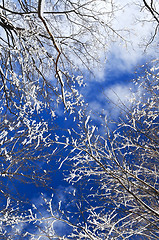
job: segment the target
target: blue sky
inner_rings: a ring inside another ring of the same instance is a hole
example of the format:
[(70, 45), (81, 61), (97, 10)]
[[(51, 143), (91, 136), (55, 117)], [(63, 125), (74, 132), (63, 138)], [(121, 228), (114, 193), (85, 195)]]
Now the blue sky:
[[(39, 204), (44, 204), (43, 197), (44, 196), (49, 199), (53, 196), (53, 203), (56, 209), (58, 205), (58, 201), (62, 201), (64, 205), (69, 203), (72, 194), (75, 189), (77, 196), (80, 192), (77, 186), (73, 186), (64, 180), (64, 175), (67, 176), (69, 168), (72, 166), (68, 164), (68, 166), (64, 163), (60, 169), (59, 169), (60, 163), (56, 160), (66, 157), (68, 151), (62, 147), (51, 145), (51, 147), (47, 148), (45, 151), (50, 154), (57, 148), (54, 155), (48, 158), (50, 161), (48, 165), (46, 163), (46, 159), (42, 159), (42, 165), (40, 161), (39, 163), (43, 169), (50, 170), (49, 177), (49, 183), (47, 188), (40, 186), (36, 187), (34, 183), (29, 183), (25, 184), (22, 182), (17, 181), (13, 181), (13, 185), (9, 183), (10, 186), (12, 186), (13, 194), (17, 195), (16, 191), (18, 191), (19, 195), (25, 199), (27, 199), (31, 202), (25, 206), (25, 211), (32, 207), (32, 203), (36, 205), (45, 217), (47, 216), (47, 210)], [(129, 97), (129, 89), (132, 80), (135, 76), (132, 71), (118, 71), (117, 74), (113, 68), (106, 75), (105, 79), (100, 80), (92, 79), (86, 84), (85, 88), (81, 90), (83, 97), (88, 104), (87, 110), (86, 112), (91, 116), (90, 120), (100, 128), (101, 123), (99, 119), (99, 115), (102, 110), (103, 115), (107, 115), (117, 121), (120, 114), (118, 108), (110, 103), (108, 105), (106, 98), (106, 94), (113, 101), (117, 97), (113, 95), (111, 88), (112, 89), (117, 92), (119, 96), (127, 102)], [(75, 122), (73, 117), (77, 117), (76, 114), (72, 114), (66, 113), (61, 115), (62, 110), (58, 110), (60, 115), (52, 119), (47, 111), (45, 111), (40, 114), (40, 118), (43, 118), (47, 120), (50, 126), (50, 130), (52, 127), (54, 129), (49, 132), (55, 134), (62, 137), (64, 135), (69, 136), (67, 129), (77, 128), (78, 117)], [(71, 228), (57, 221), (54, 227), (57, 233), (61, 235), (71, 231)], [(32, 229), (30, 225), (21, 226), (23, 230), (28, 228), (30, 230)], [(39, 116), (38, 118), (35, 111), (34, 119), (38, 120)], [(83, 193), (87, 195), (87, 190), (82, 189)], [(71, 210), (73, 210), (74, 208), (73, 204)], [(13, 186), (15, 184), (15, 192)], [(41, 195), (42, 192), (45, 195)], [(128, 95), (128, 98), (125, 96)], [(57, 124), (57, 127), (54, 126)]]
[[(103, 116), (107, 115), (117, 121), (120, 115), (119, 108), (110, 103), (107, 103), (107, 95), (111, 101), (115, 101), (118, 105), (118, 101), (114, 92), (115, 92), (124, 103), (128, 104), (130, 96), (129, 87), (133, 88), (132, 79), (136, 77), (135, 73), (134, 75), (135, 68), (132, 64), (131, 70), (119, 69), (116, 71), (115, 67), (111, 67), (107, 73), (107, 66), (106, 64), (105, 73), (103, 79), (98, 78), (87, 79), (85, 88), (81, 88), (81, 92), (86, 103), (88, 103), (87, 110), (86, 112), (91, 116), (91, 120), (95, 124), (100, 128), (101, 123), (99, 119), (99, 115), (102, 111)], [(60, 163), (56, 160), (67, 156), (67, 150), (61, 147), (52, 145), (44, 151), (51, 154), (54, 150), (57, 147), (57, 151), (55, 151), (55, 155), (52, 156), (48, 165), (46, 163), (46, 159), (42, 159), (42, 165), (40, 161), (39, 163), (43, 169), (50, 170), (49, 177), (49, 187), (47, 188), (40, 186), (36, 186), (30, 183), (24, 184), (21, 182), (13, 180), (12, 184), (9, 179), (9, 187), (11, 187), (13, 191), (13, 196), (17, 194), (17, 190), (19, 195), (25, 199), (29, 199), (30, 203), (25, 206), (25, 210), (29, 211), (28, 210), (34, 203), (42, 213), (44, 217), (47, 217), (47, 211), (39, 204), (44, 204), (43, 197), (44, 195), (47, 200), (51, 198), (53, 193), (53, 203), (55, 208), (58, 207), (58, 202), (61, 201), (67, 205), (71, 201), (70, 197), (75, 189), (77, 194), (80, 193), (79, 189), (64, 181), (64, 175), (67, 175), (70, 166), (64, 165), (58, 170)], [(58, 136), (69, 135), (67, 129), (77, 128), (76, 123), (77, 125), (78, 119), (76, 114), (70, 114), (66, 112), (62, 115), (63, 107), (59, 105), (59, 111), (57, 108), (57, 117), (51, 119), (49, 112), (45, 111), (41, 112), (39, 116), (36, 116), (36, 112), (35, 110), (34, 120), (39, 121), (40, 116), (40, 119), (44, 119), (49, 123), (50, 129), (53, 128), (50, 133), (55, 134), (57, 133)], [(71, 228), (62, 223), (57, 221), (54, 225), (55, 230), (56, 228), (56, 233), (60, 235), (69, 233), (71, 230)], [(29, 232), (32, 228), (31, 225), (22, 225), (21, 230), (29, 229)], [(72, 205), (71, 210), (74, 210), (74, 205)], [(86, 192), (83, 194), (87, 194), (87, 189)], [(87, 78), (88, 78), (88, 74), (86, 74)], [(15, 184), (15, 188), (13, 187)]]
[[(11, 187), (13, 191), (13, 196), (18, 194), (16, 191), (18, 191), (19, 196), (30, 201), (24, 208), (28, 211), (32, 206), (34, 203), (38, 209), (44, 217), (47, 217), (47, 212), (45, 208), (40, 204), (44, 204), (43, 196), (49, 201), (50, 198), (52, 198), (54, 208), (58, 208), (58, 202), (61, 200), (64, 206), (71, 202), (72, 198), (73, 190), (78, 195), (80, 192), (77, 186), (73, 186), (64, 180), (64, 175), (67, 175), (70, 166), (64, 165), (58, 170), (60, 163), (56, 160), (67, 156), (67, 149), (63, 149), (63, 147), (51, 145), (52, 146), (48, 148), (44, 151), (51, 154), (54, 150), (57, 147), (57, 151), (55, 151), (55, 155), (50, 157), (50, 161), (48, 165), (46, 163), (46, 159), (42, 159), (42, 165), (40, 161), (38, 164), (41, 165), (42, 169), (50, 170), (49, 177), (49, 187), (47, 188), (40, 186), (36, 186), (30, 183), (24, 184), (23, 182), (15, 181), (13, 180), (12, 184), (9, 179), (9, 187)], [(108, 96), (111, 101), (114, 101), (118, 104), (115, 93), (117, 93), (119, 97), (124, 103), (128, 104), (130, 96), (129, 89), (130, 87), (133, 88), (132, 79), (136, 77), (134, 73), (134, 67), (133, 65), (130, 71), (120, 70), (116, 71), (113, 67), (107, 72), (107, 68), (105, 68), (106, 73), (103, 79), (87, 79), (86, 85), (81, 91), (86, 103), (88, 103), (87, 112), (91, 117), (91, 121), (95, 124), (100, 128), (101, 123), (99, 119), (99, 113), (103, 112), (103, 115), (107, 115), (117, 121), (120, 115), (119, 109), (111, 103), (107, 103), (106, 96)], [(76, 123), (77, 125), (78, 119), (75, 113), (70, 115), (69, 113), (61, 114), (64, 108), (59, 106), (60, 109), (57, 112), (57, 117), (51, 119), (49, 112), (45, 111), (38, 116), (36, 116), (36, 112), (35, 110), (34, 120), (39, 121), (39, 117), (45, 119), (53, 130), (49, 133), (60, 135), (58, 136), (69, 135), (67, 129), (77, 128)], [(64, 223), (58, 221), (54, 224), (54, 228), (57, 234), (61, 235), (69, 233), (72, 231), (71, 227), (66, 226)], [(31, 232), (33, 226), (30, 224), (26, 224), (19, 227), (21, 232), (27, 229)], [(87, 190), (82, 189), (83, 194), (87, 194)], [(73, 203), (71, 209), (73, 212), (75, 207)], [(76, 116), (76, 121), (73, 120)], [(35, 233), (34, 227), (33, 232)], [(15, 184), (15, 188), (13, 187)], [(95, 190), (95, 184), (94, 187)]]

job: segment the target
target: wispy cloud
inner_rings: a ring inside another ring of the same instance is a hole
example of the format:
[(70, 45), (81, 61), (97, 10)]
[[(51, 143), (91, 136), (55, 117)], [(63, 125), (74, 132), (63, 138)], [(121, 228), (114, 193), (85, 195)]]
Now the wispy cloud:
[(133, 67), (141, 61), (146, 58), (156, 57), (159, 54), (156, 52), (157, 36), (149, 46), (148, 43), (150, 42), (151, 38), (154, 34), (155, 26), (156, 23), (153, 20), (151, 13), (145, 10), (145, 8), (141, 8), (141, 5), (131, 1), (124, 0), (119, 0), (116, 2), (120, 7), (121, 11), (117, 11), (114, 18), (112, 27), (115, 29), (121, 29), (121, 35), (125, 41), (122, 41), (119, 39), (110, 44), (110, 54), (108, 58), (109, 62), (109, 67), (114, 68), (115, 66), (116, 71), (131, 71)]
[[(101, 93), (98, 93), (98, 98), (94, 99), (95, 100), (90, 100), (88, 107), (89, 111), (90, 111), (90, 115), (92, 119), (98, 122), (102, 121), (101, 120), (100, 115), (101, 117), (106, 116), (111, 116), (111, 118), (116, 119), (118, 118), (121, 112), (129, 110), (134, 102), (135, 102), (135, 86), (131, 83), (126, 83), (122, 82), (122, 83), (113, 84), (109, 87), (105, 87)], [(138, 96), (139, 97), (140, 96), (140, 92), (139, 91)]]
[(132, 97), (132, 93), (131, 88), (132, 88), (131, 84), (117, 84), (113, 86), (112, 87), (105, 90), (104, 92), (105, 94), (108, 98), (112, 104), (120, 105), (124, 105), (128, 107), (130, 104), (130, 100)]
[[(75, 193), (75, 189), (71, 186), (63, 187), (64, 186), (60, 186), (56, 188), (56, 193), (49, 197), (45, 194), (41, 194), (38, 198), (34, 198), (32, 201), (33, 204), (31, 209), (29, 211), (31, 221), (30, 222), (32, 223), (28, 223), (27, 229), (30, 229), (30, 233), (28, 235), (30, 236), (30, 240), (40, 239), (41, 240), (48, 239), (49, 236), (52, 239), (57, 239), (57, 235), (59, 238), (67, 234), (71, 231), (71, 227), (66, 223), (65, 222), (60, 220), (61, 216), (64, 220), (65, 218), (63, 215), (63, 210), (65, 209), (64, 205), (74, 204), (69, 201)], [(62, 208), (60, 207), (63, 206)]]

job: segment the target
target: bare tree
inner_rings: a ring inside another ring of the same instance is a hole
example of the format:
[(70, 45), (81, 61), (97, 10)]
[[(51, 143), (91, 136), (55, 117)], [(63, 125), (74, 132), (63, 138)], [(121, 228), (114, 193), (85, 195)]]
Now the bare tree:
[(112, 131), (106, 121), (105, 124), (105, 135), (95, 134), (95, 127), (89, 125), (87, 121), (85, 123), (85, 133), (81, 142), (76, 148), (79, 152), (72, 160), (74, 166), (68, 180), (72, 182), (84, 181), (84, 188), (87, 189), (85, 196), (86, 206), (89, 203), (86, 216), (84, 225), (91, 233), (91, 237), (85, 236), (85, 238), (92, 239), (128, 239), (132, 236), (137, 237), (143, 236), (146, 239), (158, 239), (159, 230), (158, 221), (159, 216), (158, 209), (159, 192), (158, 189), (158, 175), (159, 143), (158, 128), (159, 104), (158, 91), (159, 87), (158, 70), (158, 60), (153, 62), (152, 67), (144, 67), (145, 74), (140, 77), (136, 82), (139, 86), (137, 91), (140, 91), (140, 98), (135, 99), (130, 110), (123, 104), (124, 114), (120, 121), (116, 130)]
[[(97, 5), (95, 1), (40, 1), (20, 1), (1, 1), (0, 6), (0, 29), (1, 33), (0, 42), (1, 54), (0, 65), (0, 86), (1, 116), (0, 123), (1, 133), (0, 137), (1, 141), (1, 175), (2, 179), (7, 177), (11, 178), (15, 177), (20, 179), (29, 176), (33, 181), (33, 176), (38, 168), (37, 160), (41, 160), (47, 157), (42, 151), (47, 141), (48, 130), (49, 126), (48, 121), (53, 123), (56, 112), (57, 106), (60, 102), (64, 103), (65, 109), (71, 113), (75, 110), (75, 106), (82, 105), (83, 101), (78, 91), (78, 85), (83, 85), (83, 78), (80, 76), (74, 76), (75, 72), (81, 68), (86, 67), (90, 68), (93, 62), (98, 62), (96, 47), (103, 48), (106, 41), (105, 33), (108, 29), (115, 33), (108, 23), (112, 18), (114, 7), (111, 2), (107, 4), (103, 1), (99, 1)], [(48, 119), (43, 119), (44, 111), (47, 111)], [(102, 18), (107, 13), (107, 20)], [(109, 11), (105, 8), (109, 5)]]
[(159, 19), (158, 6), (156, 1), (152, 0), (149, 2), (148, 2), (145, 0), (143, 0), (144, 5), (147, 10), (152, 14), (152, 16), (157, 23), (157, 27), (158, 29)]
[[(59, 168), (66, 162), (72, 166), (70, 174), (66, 176), (66, 181), (72, 184), (72, 189), (66, 191), (68, 196), (66, 201), (62, 199), (58, 201), (58, 206), (55, 207), (54, 197), (50, 198), (43, 196), (43, 208), (34, 205), (26, 221), (33, 221), (37, 229), (36, 233), (27, 231), (27, 235), (32, 239), (53, 239), (121, 239), (128, 239), (132, 238), (145, 239), (158, 239), (159, 230), (158, 221), (159, 216), (158, 207), (159, 196), (158, 185), (159, 172), (158, 174), (159, 145), (158, 128), (159, 98), (158, 59), (140, 69), (140, 77), (133, 82), (137, 85), (138, 91), (130, 107), (122, 104), (122, 114), (114, 129), (105, 117), (103, 120), (102, 130), (92, 125), (90, 117), (86, 117), (83, 127), (79, 126), (79, 129), (69, 129), (65, 141), (60, 141), (56, 143), (64, 146), (70, 152), (61, 164)], [(66, 231), (58, 233), (58, 224)], [(52, 140), (47, 144), (55, 144)]]
[[(1, 54), (0, 65), (0, 74), (1, 78), (0, 82), (1, 120), (1, 157), (3, 165), (0, 173), (4, 176), (21, 174), (22, 166), (28, 168), (27, 163), (40, 158), (36, 153), (43, 148), (47, 140), (48, 124), (48, 120), (51, 121), (51, 114), (53, 120), (56, 115), (57, 106), (60, 102), (64, 103), (65, 110), (73, 111), (78, 110), (78, 106), (83, 105), (83, 100), (78, 92), (78, 86), (83, 84), (83, 80), (79, 68), (87, 68), (91, 69), (92, 63), (96, 64), (100, 58), (97, 58), (99, 49), (104, 47), (107, 39), (106, 32), (110, 32), (110, 36), (116, 33), (111, 27), (110, 22), (113, 16), (114, 6), (112, 2), (105, 3), (104, 1), (74, 1), (22, 1), (20, 0), (15, 3), (15, 1), (1, 1), (0, 6), (0, 29), (1, 33), (0, 42)], [(48, 119), (44, 119), (42, 115), (44, 111), (48, 112)], [(74, 72), (78, 71), (78, 75)]]
[(141, 4), (141, 11), (145, 11), (145, 13), (150, 13), (150, 17), (147, 19), (143, 20), (143, 22), (149, 23), (153, 22), (154, 23), (152, 29), (151, 37), (149, 41), (148, 42), (147, 44), (146, 42), (146, 47), (148, 47), (155, 39), (156, 41), (156, 36), (158, 35), (159, 21), (159, 6), (157, 1), (151, 0), (152, 1), (143, 0), (143, 4)]
[(83, 182), (82, 197), (82, 202), (78, 205), (80, 212), (80, 220), (74, 227), (74, 233), (72, 236), (83, 239), (128, 239), (131, 237), (144, 237), (144, 239), (158, 239), (159, 230), (158, 221), (159, 216), (158, 209), (159, 192), (158, 189), (158, 164), (159, 154), (158, 150), (159, 146), (158, 127), (159, 105), (158, 62), (157, 60), (153, 62), (151, 67), (144, 66), (142, 76), (136, 81), (141, 98), (133, 100), (133, 104), (130, 110), (124, 104), (123, 109), (124, 113), (118, 125), (117, 129), (112, 131), (109, 124), (105, 120), (105, 135), (98, 134), (98, 130), (93, 126), (89, 125), (89, 118), (85, 120), (84, 130), (80, 132), (81, 140), (75, 144), (72, 141), (72, 145), (76, 150), (76, 154), (70, 159), (72, 166), (72, 171), (67, 179), (72, 183)]
[[(50, 161), (53, 155), (54, 147), (49, 148), (49, 142), (54, 135), (57, 128), (54, 122), (57, 107), (59, 103), (63, 102), (65, 110), (72, 112), (78, 110), (78, 106), (83, 106), (83, 100), (78, 92), (78, 87), (83, 84), (83, 78), (81, 75), (83, 69), (89, 69), (100, 62), (100, 54), (106, 45), (108, 33), (110, 38), (119, 33), (111, 28), (111, 20), (113, 16), (114, 8), (112, 1), (108, 2), (100, 1), (40, 1), (8, 1), (2, 0), (0, 3), (0, 30), (1, 34), (0, 39), (0, 96), (1, 110), (0, 127), (0, 141), (1, 145), (0, 156), (0, 181), (1, 189), (0, 194), (2, 205), (0, 214), (2, 226), (0, 235), (4, 239), (12, 239), (14, 235), (17, 237), (15, 231), (10, 231), (9, 227), (14, 228), (14, 218), (17, 214), (16, 220), (19, 225), (18, 218), (22, 222), (23, 217), (19, 215), (21, 207), (14, 207), (21, 203), (25, 204), (27, 200), (22, 198), (14, 185), (15, 181), (27, 183), (33, 183), (39, 186), (48, 186), (47, 171), (41, 168), (41, 165)], [(13, 207), (8, 207), (6, 202), (12, 200)], [(47, 119), (43, 116), (47, 114)], [(53, 136), (49, 139), (50, 134)]]
[[(71, 70), (74, 71), (84, 67), (90, 68), (90, 63), (96, 63), (99, 61), (98, 54), (100, 48), (104, 49), (108, 33), (110, 37), (119, 33), (112, 29), (109, 23), (113, 17), (114, 7), (113, 3), (101, 1), (77, 1), (40, 1), (18, 1), (15, 3), (11, 1), (2, 1), (0, 8), (1, 8), (0, 23), (2, 35), (1, 40), (1, 58), (2, 68), (1, 73), (4, 79), (3, 84), (7, 84), (6, 78), (14, 79), (14, 84), (19, 90), (19, 87), (24, 88), (29, 95), (34, 92), (33, 102), (39, 95), (56, 102), (62, 100), (68, 109), (77, 102), (79, 102), (79, 98), (77, 90), (74, 85), (81, 84), (80, 78), (70, 75)], [(3, 73), (4, 68), (7, 69), (7, 73)], [(77, 101), (72, 100), (73, 95)], [(57, 97), (55, 100), (53, 96)], [(6, 93), (7, 101), (8, 98)]]

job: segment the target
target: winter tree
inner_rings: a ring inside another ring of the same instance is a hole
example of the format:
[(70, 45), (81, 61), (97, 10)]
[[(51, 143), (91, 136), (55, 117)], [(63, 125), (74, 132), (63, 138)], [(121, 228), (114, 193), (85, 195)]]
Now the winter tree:
[[(143, 67), (145, 74), (137, 81), (140, 99), (134, 98), (130, 109), (122, 104), (123, 113), (114, 130), (104, 117), (102, 131), (92, 124), (81, 96), (78, 90), (83, 84), (82, 72), (86, 69), (91, 70), (103, 61), (105, 50), (109, 42), (114, 41), (119, 38), (126, 43), (124, 36), (131, 31), (123, 28), (123, 36), (121, 29), (114, 28), (112, 24), (115, 14), (120, 8), (111, 1), (46, 1), (9, 1), (1, 0), (0, 5), (0, 46), (1, 52), (0, 65), (0, 109), (1, 113), (0, 124), (0, 140), (1, 144), (0, 161), (0, 197), (2, 204), (0, 211), (0, 239), (118, 239), (123, 239), (135, 237), (158, 239), (158, 171), (157, 167), (158, 159), (158, 60), (154, 61), (151, 67)], [(21, 197), (14, 185), (15, 181), (26, 183), (33, 183), (39, 186), (49, 187), (46, 170), (41, 165), (50, 162), (57, 149), (60, 153), (63, 148), (67, 152), (60, 157), (59, 171), (65, 163), (69, 163), (71, 170), (66, 179), (72, 186), (66, 194), (67, 203), (63, 200), (59, 200), (57, 204), (42, 194), (41, 206), (32, 205), (30, 208), (29, 202)], [(65, 131), (65, 135), (62, 139), (58, 134), (55, 118), (59, 103), (63, 103), (63, 111), (76, 114), (79, 120), (76, 128)], [(154, 40), (158, 33), (158, 4), (154, 1), (148, 2), (142, 1), (139, 7), (151, 17), (148, 21), (154, 24), (150, 41), (144, 45), (148, 46)], [(58, 224), (69, 230), (62, 233), (58, 233)], [(139, 21), (146, 22), (145, 18)]]
[[(140, 77), (133, 83), (137, 85), (137, 92), (130, 101), (131, 107), (122, 105), (123, 111), (120, 117), (120, 121), (116, 123), (116, 127), (112, 126), (105, 117), (103, 120), (103, 127), (101, 131), (91, 124), (89, 116), (86, 119), (83, 128), (76, 133), (78, 137), (70, 137), (70, 143), (62, 143), (67, 147), (71, 147), (71, 154), (67, 159), (72, 167), (70, 174), (66, 178), (73, 186), (74, 190), (70, 194), (72, 195), (67, 206), (65, 202), (60, 202), (58, 211), (54, 209), (53, 199), (44, 199), (44, 203), (47, 207), (49, 215), (38, 220), (32, 216), (32, 220), (41, 224), (43, 231), (48, 238), (53, 236), (58, 239), (136, 239), (158, 239), (159, 234), (158, 217), (159, 219), (158, 206), (159, 195), (158, 188), (159, 175), (158, 170), (158, 163), (159, 155), (158, 150), (159, 138), (158, 133), (159, 99), (158, 59), (148, 66), (143, 66)], [(69, 226), (72, 228), (72, 233), (65, 236), (58, 236), (53, 226), (55, 222), (60, 222)], [(39, 224), (39, 235), (41, 228)], [(52, 230), (48, 230), (52, 225)]]
[[(100, 51), (106, 43), (106, 31), (110, 30), (110, 36), (114, 34), (113, 30), (110, 23), (114, 9), (111, 2), (106, 3), (102, 1), (59, 1), (55, 2), (51, 1), (23, 1), (0, 1), (0, 29), (1, 33), (0, 44), (1, 54), (0, 65), (0, 73), (1, 77), (0, 84), (1, 91), (0, 95), (1, 107), (1, 133), (0, 137), (1, 141), (1, 174), (2, 178), (7, 177), (25, 178), (30, 176), (32, 180), (36, 178), (35, 173), (38, 167), (36, 162), (47, 157), (42, 150), (47, 141), (49, 125), (48, 122), (53, 121), (56, 115), (56, 110), (59, 103), (63, 102), (65, 110), (72, 112), (76, 110), (75, 106), (83, 106), (83, 101), (78, 91), (78, 86), (83, 84), (83, 78), (79, 72), (81, 68), (89, 67), (98, 62)], [(8, 195), (7, 190), (1, 195)], [(47, 120), (42, 117), (47, 114)]]
[[(37, 232), (27, 230), (24, 235), (30, 237), (30, 239), (122, 239), (158, 239), (159, 232), (158, 219), (159, 218), (158, 207), (159, 194), (158, 189), (158, 162), (159, 156), (158, 149), (159, 139), (158, 134), (159, 98), (158, 59), (145, 66), (140, 69), (140, 76), (134, 82), (136, 92), (130, 100), (130, 105), (121, 104), (122, 112), (120, 116), (120, 121), (110, 123), (107, 118), (101, 115), (102, 125), (99, 129), (94, 125), (89, 116), (86, 116), (85, 120), (76, 131), (73, 129), (68, 129), (68, 135), (64, 141), (56, 141), (56, 144), (63, 145), (69, 152), (67, 156), (61, 163), (59, 170), (66, 163), (70, 164), (70, 173), (65, 176), (65, 180), (73, 186), (67, 190), (65, 198), (59, 201), (57, 206), (54, 195), (50, 199), (43, 194), (41, 200), (41, 205), (35, 205), (29, 210), (29, 214), (25, 215), (21, 221), (25, 223), (32, 222)], [(63, 232), (58, 231), (58, 225), (61, 225)], [(48, 144), (55, 144), (53, 139)]]
[[(111, 22), (114, 11), (117, 9), (111, 1), (106, 2), (102, 1), (38, 1), (7, 1), (1, 0), (0, 5), (0, 88), (0, 112), (1, 116), (0, 121), (0, 139), (1, 145), (0, 154), (0, 180), (1, 186), (0, 197), (2, 204), (1, 209), (1, 225), (13, 227), (16, 221), (16, 212), (19, 211), (19, 205), (24, 205), (26, 201), (18, 192), (14, 184), (16, 182), (33, 183), (37, 185), (48, 187), (47, 171), (40, 167), (51, 160), (54, 154), (54, 147), (49, 148), (48, 143), (52, 138), (56, 138), (57, 127), (55, 121), (59, 105), (62, 101), (65, 111), (72, 113), (82, 107), (84, 101), (77, 89), (83, 84), (82, 69), (87, 69), (91, 70), (92, 66), (100, 63), (100, 54), (104, 51), (108, 38), (110, 40), (114, 35), (119, 36), (119, 32), (111, 27)], [(2, 226), (0, 235), (4, 238), (8, 239), (13, 237), (15, 233)], [(18, 217), (21, 222), (23, 217)]]
[(82, 201), (79, 206), (81, 217), (80, 221), (75, 229), (76, 234), (71, 236), (79, 239), (128, 239), (132, 238), (153, 239), (158, 239), (159, 233), (158, 219), (159, 217), (158, 207), (159, 195), (158, 187), (159, 175), (158, 171), (159, 149), (159, 130), (158, 126), (159, 120), (159, 78), (158, 71), (159, 69), (158, 60), (154, 60), (151, 66), (143, 66), (143, 71), (141, 75), (135, 82), (137, 85), (137, 92), (131, 100), (132, 104), (129, 108), (123, 104), (121, 105), (123, 112), (115, 130), (111, 126), (105, 117), (103, 124), (102, 134), (86, 120), (83, 133), (80, 134), (82, 140), (74, 147), (78, 153), (69, 161), (72, 161), (72, 170), (67, 180), (75, 184), (79, 182), (83, 182)]

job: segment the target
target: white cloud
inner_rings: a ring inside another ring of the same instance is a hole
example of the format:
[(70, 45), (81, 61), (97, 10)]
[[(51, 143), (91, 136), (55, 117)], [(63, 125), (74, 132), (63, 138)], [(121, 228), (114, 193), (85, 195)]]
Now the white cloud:
[[(131, 108), (132, 104), (135, 100), (135, 94), (134, 96), (135, 90), (135, 86), (131, 83), (124, 84), (124, 83), (112, 84), (111, 87), (107, 87), (103, 89), (102, 93), (98, 93), (98, 98), (97, 98), (93, 100), (89, 101), (88, 107), (89, 115), (90, 115), (92, 120), (99, 123), (99, 124), (103, 122), (103, 117), (107, 116), (113, 119), (117, 119), (119, 116), (121, 112), (126, 111)], [(140, 94), (141, 93), (138, 93), (138, 98)]]
[(90, 102), (89, 107), (90, 110), (91, 108), (91, 118), (94, 120), (101, 121), (99, 117), (101, 113), (102, 116), (111, 116), (111, 118), (116, 119), (118, 118), (121, 112), (126, 111), (131, 108), (131, 106), (135, 99), (134, 95), (135, 89), (133, 85), (134, 84), (128, 83), (130, 84), (125, 84), (121, 83), (123, 84), (115, 84), (108, 88), (105, 88), (103, 92), (103, 94), (99, 95), (99, 102), (95, 101)]
[(103, 103), (99, 101), (94, 101), (96, 100), (92, 101), (91, 101), (88, 106), (88, 110), (92, 120), (94, 120), (98, 122), (101, 121), (100, 117), (101, 113), (103, 115), (108, 115), (108, 112), (106, 108), (105, 110), (105, 105), (103, 105)]
[[(133, 67), (137, 65), (140, 61), (151, 58), (153, 55), (154, 59), (159, 54), (156, 52), (157, 40), (157, 36), (148, 48), (146, 48), (146, 44), (150, 41), (151, 37), (154, 33), (156, 23), (152, 19), (150, 12), (146, 11), (145, 8), (141, 9), (141, 3), (136, 2), (138, 1), (133, 2), (129, 0), (118, 0), (116, 3), (120, 5), (122, 10), (115, 13), (113, 24), (113, 29), (121, 29), (121, 35), (125, 40), (125, 42), (119, 39), (113, 42), (110, 46), (110, 54), (108, 58), (109, 62), (107, 67), (112, 69), (115, 71), (119, 71), (123, 72), (127, 71), (131, 71)], [(106, 71), (107, 73), (107, 68)]]
[[(154, 41), (151, 46), (147, 49), (147, 53), (144, 52), (146, 44), (150, 38), (153, 31), (155, 23), (151, 20), (152, 18), (150, 13), (144, 10), (142, 12), (137, 0), (133, 2), (130, 0), (116, 0), (113, 6), (111, 5), (112, 1), (105, 1), (97, 0), (99, 1), (88, 2), (85, 0), (80, 0), (80, 4), (87, 2), (87, 8), (80, 8), (81, 14), (89, 15), (93, 13), (97, 20), (87, 17), (83, 20), (77, 15), (71, 14), (69, 17), (74, 24), (70, 24), (69, 20), (63, 16), (58, 16), (55, 20), (59, 19), (56, 23), (60, 36), (66, 36), (65, 43), (62, 45), (63, 51), (70, 61), (74, 63), (75, 67), (79, 67), (79, 69), (85, 71), (85, 63), (95, 75), (96, 77), (100, 81), (104, 79), (104, 72), (105, 66), (107, 72), (107, 67), (113, 67), (116, 66), (116, 71), (129, 71), (144, 58), (155, 54), (154, 47), (156, 47), (156, 42)], [(79, 43), (85, 44), (87, 50), (85, 51)], [(106, 62), (108, 62), (108, 66), (107, 66)]]
[[(89, 69), (95, 73), (96, 77), (101, 80), (104, 79), (105, 57), (107, 57), (107, 61), (110, 61), (110, 66), (116, 65), (116, 69), (121, 71), (130, 70), (132, 66), (136, 65), (143, 57), (143, 53), (145, 49), (144, 45), (154, 30), (154, 22), (150, 21), (152, 18), (151, 14), (146, 11), (141, 9), (137, 4), (142, 2), (137, 0), (132, 1), (130, 0), (115, 0), (113, 5), (111, 1), (105, 1), (99, 0), (95, 1), (82, 0), (73, 2), (72, 6), (70, 3), (70, 9), (79, 5), (86, 4), (86, 7), (77, 8), (80, 14), (69, 13), (69, 17), (62, 14), (57, 14), (49, 19), (48, 15), (45, 15), (50, 22), (52, 30), (58, 45), (62, 48), (62, 52), (67, 56), (67, 60), (63, 59), (67, 69), (67, 64), (70, 60), (74, 64), (74, 68), (79, 67), (80, 70), (86, 70), (85, 63)], [(16, 24), (25, 27), (29, 20), (25, 19), (26, 18), (20, 20), (14, 16)], [(155, 41), (148, 50), (147, 55), (155, 54), (154, 47), (157, 43)], [(66, 4), (60, 1), (55, 6), (61, 10), (66, 8)], [(45, 3), (45, 10), (49, 10), (53, 5), (49, 3)], [(42, 49), (40, 53), (38, 48), (37, 51), (42, 57), (44, 53)], [(49, 52), (47, 41), (45, 47)], [(46, 73), (49, 75), (51, 66)], [(100, 64), (96, 63), (99, 61), (102, 66), (99, 70)], [(94, 17), (88, 17), (93, 13)], [(52, 54), (53, 49), (49, 48)], [(30, 43), (34, 40), (29, 39)], [(82, 46), (85, 44), (86, 49)], [(126, 41), (122, 41), (123, 37)], [(110, 53), (110, 57), (108, 56), (108, 52)], [(81, 18), (82, 15), (86, 17)], [(35, 49), (37, 48), (35, 43)], [(38, 25), (40, 27), (39, 22)]]
[(117, 84), (115, 85), (110, 88), (106, 90), (105, 91), (105, 95), (112, 101), (112, 105), (113, 103), (117, 105), (124, 105), (128, 107), (130, 104), (130, 100), (132, 97), (132, 93), (130, 89), (131, 88), (131, 84), (126, 85), (122, 84)]
[[(69, 227), (66, 223), (62, 221), (57, 219), (58, 218), (66, 218), (61, 214), (63, 214), (61, 210), (64, 210), (66, 203), (68, 207), (68, 205), (75, 204), (75, 202), (69, 201), (70, 197), (70, 195), (73, 196), (75, 192), (75, 188), (71, 186), (66, 187), (60, 186), (56, 189), (56, 194), (52, 194), (51, 198), (46, 195), (48, 194), (42, 194), (37, 198), (32, 199), (32, 209), (29, 210), (30, 215), (30, 219), (32, 219), (33, 220), (28, 223), (27, 229), (29, 229), (30, 230), (29, 237), (30, 240), (42, 240), (47, 239), (49, 238), (44, 236), (48, 236), (52, 239), (57, 239), (56, 235), (62, 236), (66, 234), (71, 231), (71, 227)], [(36, 224), (41, 227), (36, 227), (35, 228)]]

